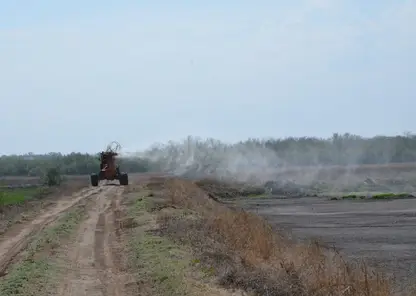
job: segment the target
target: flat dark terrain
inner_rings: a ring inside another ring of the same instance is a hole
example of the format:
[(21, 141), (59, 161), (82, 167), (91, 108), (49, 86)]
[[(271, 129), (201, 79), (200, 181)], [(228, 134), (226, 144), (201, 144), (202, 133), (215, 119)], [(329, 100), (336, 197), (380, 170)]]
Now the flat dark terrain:
[(300, 240), (305, 240), (317, 238), (321, 241), (332, 246), (334, 245), (350, 258), (364, 258), (372, 266), (380, 268), (389, 274), (398, 277), (403, 286), (416, 277), (416, 199), (412, 199), (388, 201), (332, 201), (322, 198), (304, 197), (306, 198), (278, 199), (247, 199), (241, 202), (241, 206), (266, 218), (272, 225), (284, 229)]

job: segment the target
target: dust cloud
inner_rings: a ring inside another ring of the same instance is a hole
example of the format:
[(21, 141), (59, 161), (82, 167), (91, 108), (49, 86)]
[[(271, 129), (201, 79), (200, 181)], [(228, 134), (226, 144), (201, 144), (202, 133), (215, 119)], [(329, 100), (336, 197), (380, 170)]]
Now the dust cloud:
[(385, 165), (395, 161), (397, 145), (393, 137), (378, 137), (367, 139), (347, 134), (340, 136), (336, 134), (331, 139), (302, 138), (290, 138), (282, 140), (251, 140), (233, 144), (229, 144), (213, 139), (203, 139), (190, 136), (182, 141), (171, 141), (166, 144), (157, 144), (143, 152), (135, 153), (136, 157), (146, 158), (156, 165), (157, 170), (183, 177), (196, 179), (208, 177), (226, 180), (257, 184), (278, 180), (282, 183), (292, 183), (301, 186), (310, 186), (315, 184), (330, 183), (332, 187), (327, 189), (337, 189), (354, 186), (353, 184), (377, 182), (368, 179), (390, 177), (385, 175), (388, 170), (381, 171), (374, 166)]

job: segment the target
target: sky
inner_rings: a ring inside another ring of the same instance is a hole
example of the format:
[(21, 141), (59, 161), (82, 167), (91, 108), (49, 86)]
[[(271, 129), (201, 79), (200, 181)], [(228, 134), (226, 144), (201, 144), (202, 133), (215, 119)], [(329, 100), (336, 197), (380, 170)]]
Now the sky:
[(328, 137), (335, 133), (348, 132), (365, 136), (401, 134), (416, 131), (415, 111), (416, 107), (416, 0), (372, 1), (344, 0), (172, 1), (94, 0), (84, 1), (22, 0), (8, 1), (2, 0), (0, 7), (0, 154), (60, 152), (95, 152), (104, 149), (109, 142), (117, 140), (125, 150), (134, 151), (144, 149), (156, 142), (183, 139), (189, 135), (214, 138), (229, 142), (250, 138), (304, 136)]

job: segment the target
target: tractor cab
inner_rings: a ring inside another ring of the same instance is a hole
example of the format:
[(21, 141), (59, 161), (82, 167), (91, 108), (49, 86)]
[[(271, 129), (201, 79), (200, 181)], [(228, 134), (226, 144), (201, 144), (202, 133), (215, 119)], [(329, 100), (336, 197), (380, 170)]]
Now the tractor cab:
[(104, 151), (100, 153), (100, 158), (99, 156), (100, 162), (100, 170), (103, 170), (111, 166), (112, 163), (114, 163), (114, 157), (118, 155), (118, 153), (114, 152), (104, 152)]

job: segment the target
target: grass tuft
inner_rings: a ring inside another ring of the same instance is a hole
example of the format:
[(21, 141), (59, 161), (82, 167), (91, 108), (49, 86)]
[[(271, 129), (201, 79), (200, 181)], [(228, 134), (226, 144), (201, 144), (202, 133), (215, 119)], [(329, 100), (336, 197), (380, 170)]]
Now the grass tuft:
[(141, 285), (140, 289), (142, 294), (144, 289), (148, 289), (147, 295), (168, 295), (177, 296), (188, 295), (188, 288), (185, 280), (188, 267), (191, 266), (191, 259), (188, 253), (168, 239), (152, 233), (151, 229), (147, 229), (151, 224), (152, 216), (149, 212), (153, 209), (149, 206), (151, 204), (148, 199), (143, 196), (135, 200), (134, 204), (130, 209), (129, 216), (135, 217), (136, 223), (129, 241), (131, 253), (129, 263), (131, 269), (137, 271), (137, 278), (142, 282), (146, 282), (146, 285)]

